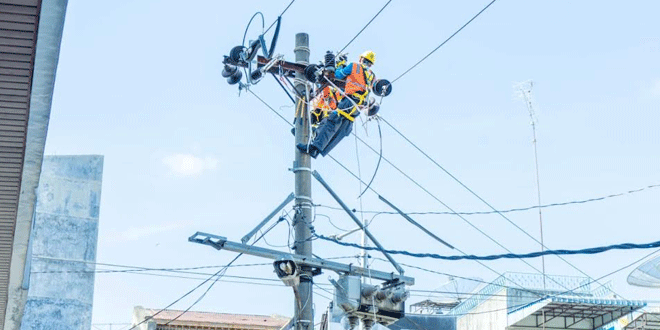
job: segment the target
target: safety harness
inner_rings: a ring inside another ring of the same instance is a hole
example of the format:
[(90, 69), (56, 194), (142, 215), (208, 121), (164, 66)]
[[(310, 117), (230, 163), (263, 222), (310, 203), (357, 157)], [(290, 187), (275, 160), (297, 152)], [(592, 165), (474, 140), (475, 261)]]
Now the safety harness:
[[(367, 98), (369, 91), (368, 85), (369, 87), (374, 78), (374, 74), (367, 68), (362, 64), (357, 64), (357, 69), (352, 72), (351, 76), (355, 74), (360, 70), (362, 71), (363, 80), (364, 84), (359, 83), (356, 79), (347, 79), (347, 85), (349, 84), (353, 85), (362, 89), (362, 92), (357, 91), (353, 91), (348, 97), (352, 98), (356, 105), (362, 105)], [(338, 114), (353, 122), (359, 113), (357, 107), (353, 106), (349, 113), (341, 109), (337, 109)]]

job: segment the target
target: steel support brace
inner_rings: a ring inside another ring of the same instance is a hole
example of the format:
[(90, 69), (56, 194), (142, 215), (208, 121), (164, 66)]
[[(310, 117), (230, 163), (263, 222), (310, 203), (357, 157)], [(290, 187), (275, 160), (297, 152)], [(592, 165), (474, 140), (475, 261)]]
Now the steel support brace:
[(211, 246), (218, 250), (225, 250), (274, 260), (287, 259), (304, 266), (329, 270), (339, 273), (345, 273), (354, 275), (367, 276), (376, 279), (386, 281), (399, 281), (408, 285), (414, 285), (414, 278), (397, 274), (393, 272), (389, 273), (382, 271), (355, 266), (351, 264), (344, 264), (314, 257), (308, 258), (303, 256), (260, 247), (254, 246), (228, 241), (226, 237), (200, 232), (198, 232), (189, 238), (190, 242), (207, 245)]
[(292, 192), (284, 201), (259, 224), (251, 231), (242, 238), (241, 241), (244, 244), (248, 242), (252, 236), (254, 236), (267, 222), (279, 212), (289, 203), (295, 198), (295, 196)]
[(317, 171), (313, 171), (312, 174), (330, 194), (345, 211), (351, 218), (364, 232), (374, 244), (385, 256), (392, 264), (399, 273), (403, 275), (404, 271), (401, 267), (383, 247), (377, 240), (366, 228), (350, 209), (329, 186), (323, 179)]
[(378, 194), (379, 199), (385, 203), (400, 214), (403, 217), (411, 223), (433, 238), (439, 242), (452, 249), (454, 249), (454, 247), (450, 244), (446, 242), (422, 226), (405, 213), (399, 209), (383, 197), (379, 195)]

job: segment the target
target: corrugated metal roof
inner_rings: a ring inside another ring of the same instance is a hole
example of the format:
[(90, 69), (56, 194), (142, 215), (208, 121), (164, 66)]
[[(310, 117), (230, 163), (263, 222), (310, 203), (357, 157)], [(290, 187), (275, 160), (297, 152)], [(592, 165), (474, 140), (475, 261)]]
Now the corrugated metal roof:
[(539, 299), (523, 306), (518, 306), (508, 311), (509, 314), (519, 311), (534, 305), (549, 302), (559, 304), (572, 304), (595, 305), (605, 308), (609, 306), (620, 307), (643, 307), (647, 305), (647, 303), (643, 301), (637, 300), (611, 299), (590, 298), (578, 297), (563, 297), (554, 296), (543, 299)]
[(623, 328), (626, 330), (660, 330), (660, 313), (652, 312), (645, 312), (640, 315), (631, 322)]
[(41, 0), (0, 0), (0, 320), (5, 320), (10, 266), (13, 246), (17, 207), (19, 198), (24, 157), (33, 69)]
[(614, 322), (646, 306), (645, 302), (634, 300), (589, 298), (579, 297), (552, 297), (536, 301), (523, 307), (508, 311), (508, 328), (514, 329), (519, 328), (531, 329), (554, 328), (585, 330), (591, 330), (603, 327)]

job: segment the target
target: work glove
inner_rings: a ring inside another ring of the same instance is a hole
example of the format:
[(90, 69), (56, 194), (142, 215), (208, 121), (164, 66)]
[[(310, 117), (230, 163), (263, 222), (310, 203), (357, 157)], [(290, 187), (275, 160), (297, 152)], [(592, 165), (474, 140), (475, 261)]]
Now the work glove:
[(346, 65), (347, 60), (347, 56), (343, 54), (338, 56), (336, 66), (337, 69), (343, 69)]

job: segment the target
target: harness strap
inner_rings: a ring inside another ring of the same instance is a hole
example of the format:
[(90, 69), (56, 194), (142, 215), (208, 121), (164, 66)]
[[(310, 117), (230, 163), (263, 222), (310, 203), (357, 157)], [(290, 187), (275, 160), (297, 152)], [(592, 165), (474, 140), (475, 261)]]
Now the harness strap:
[[(349, 120), (349, 121), (354, 122), (355, 118), (353, 117), (349, 114), (342, 110), (337, 110), (337, 113), (342, 116)], [(355, 106), (351, 112), (352, 114), (355, 110)]]

